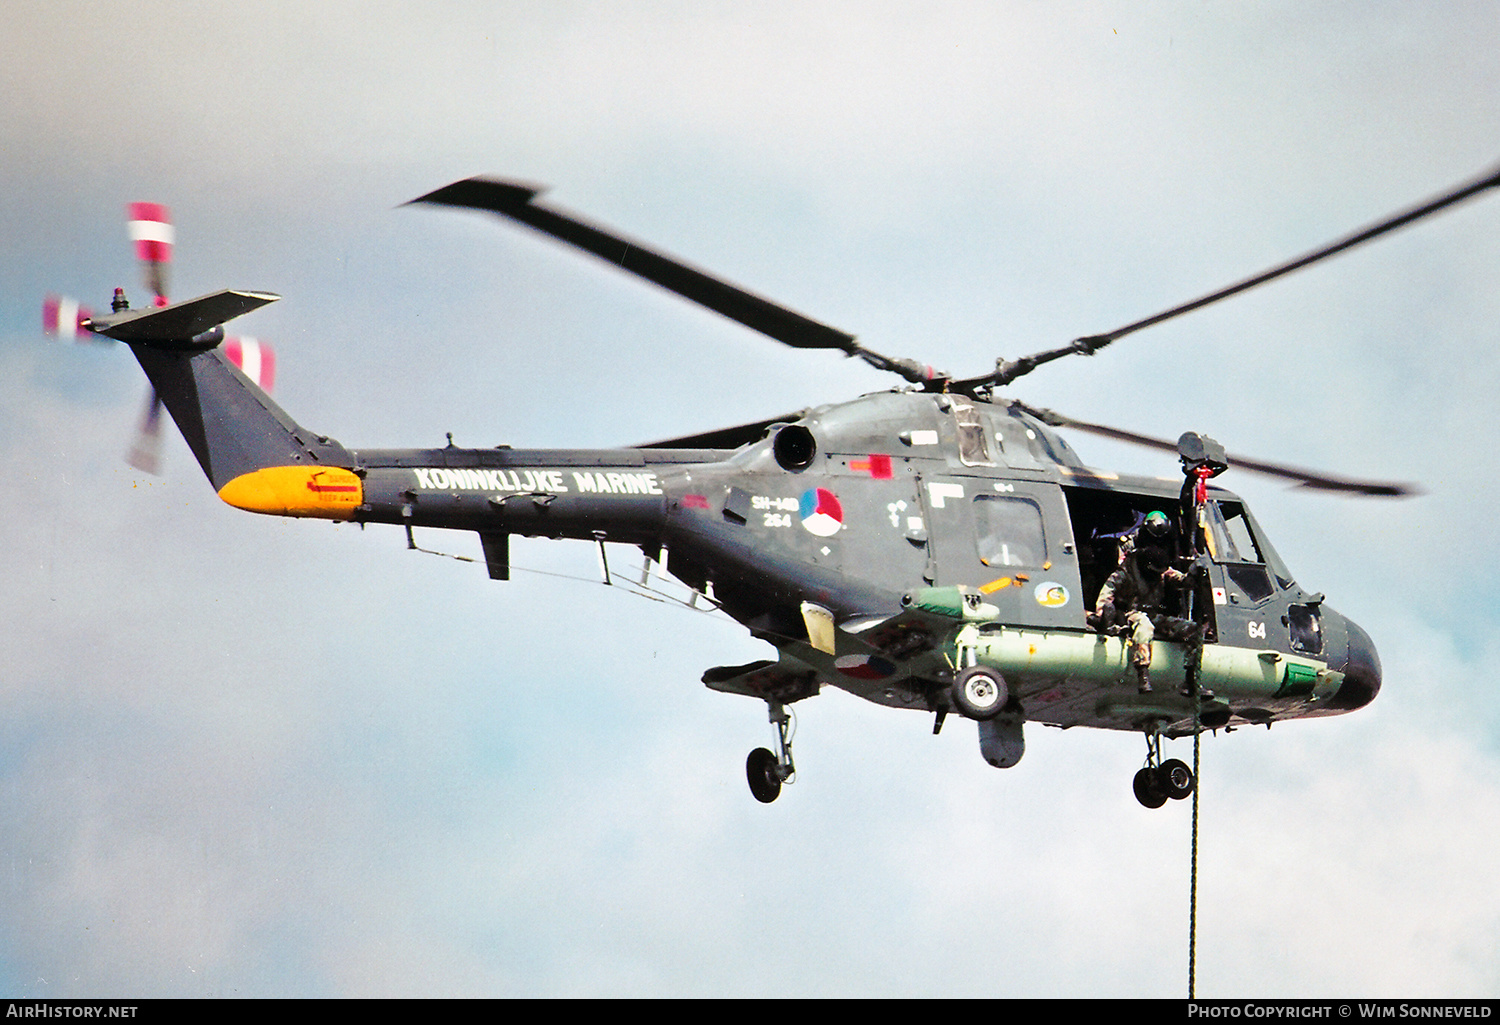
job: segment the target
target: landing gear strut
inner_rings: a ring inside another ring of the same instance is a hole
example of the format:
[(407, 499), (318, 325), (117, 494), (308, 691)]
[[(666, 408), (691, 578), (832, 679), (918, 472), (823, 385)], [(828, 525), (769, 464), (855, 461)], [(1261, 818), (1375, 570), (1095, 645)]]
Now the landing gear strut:
[(1146, 765), (1137, 772), (1133, 780), (1133, 790), (1138, 801), (1147, 808), (1160, 808), (1168, 799), (1181, 800), (1192, 794), (1195, 784), (1193, 772), (1186, 763), (1178, 759), (1160, 760), (1160, 728), (1158, 724), (1146, 729), (1147, 755)]
[(762, 803), (768, 804), (776, 800), (780, 793), (783, 782), (793, 781), (795, 770), (792, 758), (790, 720), (790, 714), (785, 706), (779, 702), (768, 701), (768, 718), (777, 728), (778, 753), (774, 754), (766, 748), (757, 748), (750, 752), (746, 764), (747, 781), (753, 796)]

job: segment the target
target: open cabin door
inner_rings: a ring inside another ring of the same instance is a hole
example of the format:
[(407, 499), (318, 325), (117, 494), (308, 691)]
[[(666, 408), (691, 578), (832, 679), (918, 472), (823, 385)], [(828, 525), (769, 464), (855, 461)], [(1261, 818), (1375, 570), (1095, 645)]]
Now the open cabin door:
[[(1184, 526), (1180, 496), (1168, 492), (1154, 493), (1117, 486), (1103, 487), (1070, 486), (1063, 489), (1075, 538), (1083, 601), (1087, 609), (1094, 609), (1102, 586), (1120, 564), (1121, 540), (1139, 529), (1149, 514), (1157, 510), (1168, 515), (1174, 530), (1165, 546), (1179, 554), (1179, 568), (1187, 568), (1188, 539), (1183, 535)], [(1218, 614), (1225, 604), (1224, 568), (1215, 563), (1210, 570), (1210, 580), (1200, 582), (1192, 604), (1181, 586), (1168, 588), (1166, 606), (1159, 612), (1170, 617), (1189, 618), (1193, 607), (1209, 621), (1205, 640), (1211, 643), (1218, 639)], [(1212, 536), (1214, 528), (1208, 524), (1205, 533)]]

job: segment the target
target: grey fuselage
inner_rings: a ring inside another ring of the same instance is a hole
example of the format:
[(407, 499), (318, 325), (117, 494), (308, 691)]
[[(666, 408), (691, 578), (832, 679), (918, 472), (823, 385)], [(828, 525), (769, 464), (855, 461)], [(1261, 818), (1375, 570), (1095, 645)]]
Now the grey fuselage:
[[(958, 626), (915, 652), (906, 636), (887, 646), (855, 643), (865, 626), (900, 615), (903, 596), (922, 588), (956, 587), (979, 593), (996, 614), (983, 631), (1022, 639), (1036, 657), (1003, 665), (1026, 718), (1064, 725), (1138, 729), (1141, 710), (1105, 700), (1125, 677), (1124, 660), (1086, 621), (1100, 586), (1117, 564), (1118, 538), (1152, 509), (1177, 509), (1182, 480), (1122, 476), (1089, 469), (1051, 428), (1009, 403), (917, 392), (885, 392), (819, 408), (737, 450), (652, 448), (611, 450), (438, 449), (350, 451), (350, 461), (363, 479), (363, 502), (351, 519), (478, 531), (495, 576), (504, 575), (505, 540), (510, 534), (616, 542), (636, 546), (780, 651), (784, 663), (804, 668), (816, 679), (886, 705), (931, 710), (944, 699)], [(1380, 685), (1379, 663), (1367, 634), (1297, 585), (1237, 496), (1209, 489), (1209, 655), (1235, 649), (1327, 670), (1321, 685), (1290, 686), (1284, 666), (1241, 687), (1228, 669), (1219, 690), (1224, 724), (1330, 714), (1362, 707)], [(804, 617), (806, 604), (826, 609), (851, 638), (848, 647), (820, 653), (811, 645)]]

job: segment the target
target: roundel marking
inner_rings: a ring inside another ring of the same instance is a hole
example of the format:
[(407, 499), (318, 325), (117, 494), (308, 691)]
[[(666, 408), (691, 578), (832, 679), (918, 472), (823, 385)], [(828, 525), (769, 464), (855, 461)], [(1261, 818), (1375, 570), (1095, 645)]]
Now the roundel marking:
[(821, 487), (807, 490), (802, 494), (799, 504), (799, 511), (803, 527), (813, 534), (822, 537), (829, 537), (841, 530), (843, 518), (842, 509), (837, 497), (830, 491)]
[(1055, 608), (1065, 606), (1070, 598), (1069, 592), (1062, 584), (1052, 581), (1043, 581), (1036, 586), (1034, 590), (1035, 600), (1044, 607)]
[(867, 680), (883, 679), (895, 674), (896, 668), (894, 664), (877, 656), (861, 654), (843, 656), (835, 659), (835, 667), (843, 674), (855, 678)]

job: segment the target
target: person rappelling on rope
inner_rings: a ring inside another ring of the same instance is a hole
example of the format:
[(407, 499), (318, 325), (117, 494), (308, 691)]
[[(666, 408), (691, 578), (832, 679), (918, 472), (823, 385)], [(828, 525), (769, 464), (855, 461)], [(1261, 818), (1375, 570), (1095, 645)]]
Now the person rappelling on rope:
[(1095, 611), (1100, 629), (1104, 631), (1120, 630), (1129, 633), (1130, 658), (1137, 675), (1139, 693), (1152, 692), (1150, 672), (1157, 618), (1177, 618), (1177, 587), (1186, 579), (1186, 573), (1175, 564), (1179, 561), (1171, 520), (1164, 512), (1157, 510), (1148, 514), (1138, 529), (1121, 539), (1118, 568), (1107, 578), (1098, 595)]

